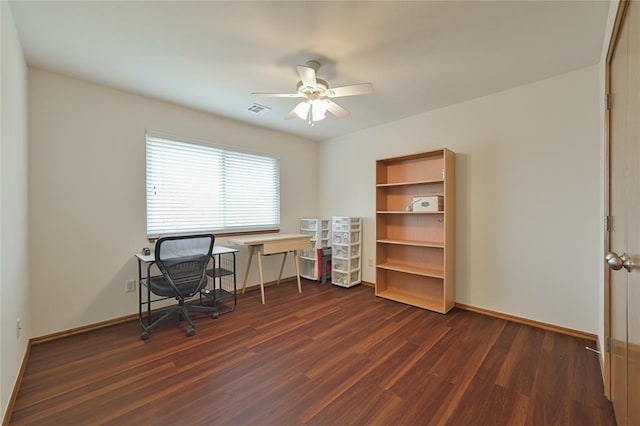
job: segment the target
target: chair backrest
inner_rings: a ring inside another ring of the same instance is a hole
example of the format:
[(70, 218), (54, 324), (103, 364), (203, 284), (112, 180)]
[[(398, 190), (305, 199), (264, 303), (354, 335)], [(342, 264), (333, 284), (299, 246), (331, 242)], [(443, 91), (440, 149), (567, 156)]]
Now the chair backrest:
[(155, 261), (162, 274), (174, 288), (179, 296), (190, 297), (207, 283), (206, 271), (207, 265), (212, 255), (215, 237), (211, 234), (160, 238), (155, 244)]

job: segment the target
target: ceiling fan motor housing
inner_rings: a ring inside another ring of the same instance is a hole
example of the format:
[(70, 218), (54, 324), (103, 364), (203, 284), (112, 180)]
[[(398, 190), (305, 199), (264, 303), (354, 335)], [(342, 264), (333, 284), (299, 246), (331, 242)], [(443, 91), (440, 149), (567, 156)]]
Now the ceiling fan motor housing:
[(305, 86), (303, 82), (299, 80), (297, 87), (297, 92), (311, 99), (318, 98), (324, 96), (329, 87), (328, 83), (324, 80), (316, 77), (316, 87)]

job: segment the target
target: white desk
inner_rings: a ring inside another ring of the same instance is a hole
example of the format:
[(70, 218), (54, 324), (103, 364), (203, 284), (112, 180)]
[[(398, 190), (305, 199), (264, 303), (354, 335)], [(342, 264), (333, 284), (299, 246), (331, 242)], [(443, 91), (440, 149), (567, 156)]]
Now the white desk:
[[(214, 246), (212, 250), (212, 256), (217, 256), (223, 254), (238, 252), (238, 250), (221, 246)], [(134, 255), (138, 260), (140, 262), (147, 264), (151, 263), (155, 263), (155, 254), (152, 249), (150, 255), (138, 254), (140, 253)], [(197, 252), (200, 253), (200, 251)]]
[(262, 256), (273, 254), (284, 254), (277, 282), (279, 284), (283, 271), (288, 252), (293, 251), (299, 293), (301, 293), (300, 271), (299, 266), (299, 259), (297, 250), (311, 248), (310, 235), (300, 234), (263, 234), (257, 236), (229, 238), (228, 243), (236, 245), (244, 245), (249, 247), (249, 257), (246, 269), (243, 283), (242, 292), (244, 293), (253, 257), (257, 253), (262, 303), (265, 304), (263, 271), (262, 262)]

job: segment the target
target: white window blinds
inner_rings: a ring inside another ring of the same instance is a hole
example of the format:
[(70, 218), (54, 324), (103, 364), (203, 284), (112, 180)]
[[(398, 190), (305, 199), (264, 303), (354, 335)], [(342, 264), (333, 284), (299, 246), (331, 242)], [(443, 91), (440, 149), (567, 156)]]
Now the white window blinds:
[(230, 231), (248, 231), (280, 228), (279, 161), (274, 158), (213, 147), (175, 141), (147, 135), (146, 152), (147, 232), (149, 237), (171, 234)]

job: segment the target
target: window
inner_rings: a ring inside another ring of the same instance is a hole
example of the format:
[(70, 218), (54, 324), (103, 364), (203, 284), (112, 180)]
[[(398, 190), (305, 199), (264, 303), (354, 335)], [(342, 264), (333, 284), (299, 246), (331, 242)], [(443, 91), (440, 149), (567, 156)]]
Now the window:
[(251, 231), (280, 228), (279, 162), (276, 158), (177, 141), (147, 135), (146, 146), (147, 233), (150, 238), (165, 234), (182, 234), (202, 232), (216, 232)]

